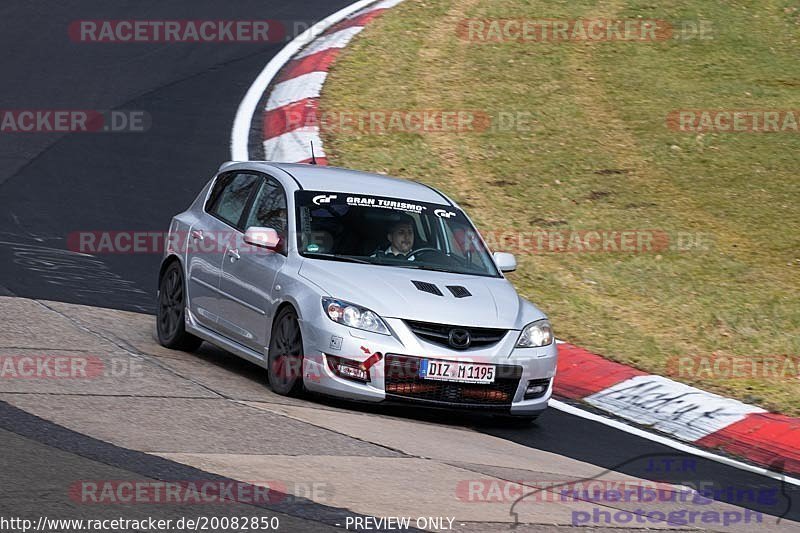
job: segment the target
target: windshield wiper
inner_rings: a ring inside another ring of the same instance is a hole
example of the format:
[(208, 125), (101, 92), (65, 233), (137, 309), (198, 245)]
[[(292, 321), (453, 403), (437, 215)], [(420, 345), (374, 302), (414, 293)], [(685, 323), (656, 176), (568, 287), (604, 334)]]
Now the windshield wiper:
[(459, 272), (455, 271), (445, 268), (441, 267), (437, 267), (426, 265), (414, 264), (413, 262), (409, 262), (406, 264), (393, 264), (390, 266), (399, 266), (402, 268), (408, 268), (426, 270), (448, 273), (458, 274)]
[(419, 268), (423, 270), (427, 270), (439, 272), (450, 273), (459, 273), (450, 269), (440, 267), (424, 266), (420, 266)]
[(338, 261), (365, 264), (373, 264), (372, 262), (365, 260), (347, 256), (342, 256), (333, 254), (319, 253), (310, 253), (306, 252), (302, 254), (305, 257), (318, 258), (334, 260)]

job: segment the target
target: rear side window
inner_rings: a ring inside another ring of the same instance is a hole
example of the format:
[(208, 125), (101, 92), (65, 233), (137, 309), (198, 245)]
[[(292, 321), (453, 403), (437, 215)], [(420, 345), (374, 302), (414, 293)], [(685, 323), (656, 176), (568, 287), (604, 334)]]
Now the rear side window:
[(259, 182), (259, 178), (255, 175), (243, 173), (232, 173), (220, 177), (217, 181), (206, 205), (206, 212), (222, 220), (232, 226), (239, 228), (241, 219), (250, 197), (255, 190)]

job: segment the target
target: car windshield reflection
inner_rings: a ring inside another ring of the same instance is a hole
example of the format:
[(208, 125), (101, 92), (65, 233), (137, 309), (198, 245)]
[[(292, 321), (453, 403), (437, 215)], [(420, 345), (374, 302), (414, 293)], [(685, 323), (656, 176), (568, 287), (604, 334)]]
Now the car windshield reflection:
[(299, 253), (308, 258), (445, 272), (470, 275), (500, 277), (490, 254), (472, 225), (463, 212), (452, 206), (428, 203), (405, 199), (343, 193), (302, 190), (296, 193)]

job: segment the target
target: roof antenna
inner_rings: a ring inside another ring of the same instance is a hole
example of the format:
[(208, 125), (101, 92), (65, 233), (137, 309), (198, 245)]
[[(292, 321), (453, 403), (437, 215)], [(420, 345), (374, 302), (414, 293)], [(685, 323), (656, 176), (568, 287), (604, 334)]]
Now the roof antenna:
[(310, 164), (315, 165), (317, 165), (317, 162), (315, 157), (314, 150), (313, 141), (310, 141), (311, 149), (311, 160)]

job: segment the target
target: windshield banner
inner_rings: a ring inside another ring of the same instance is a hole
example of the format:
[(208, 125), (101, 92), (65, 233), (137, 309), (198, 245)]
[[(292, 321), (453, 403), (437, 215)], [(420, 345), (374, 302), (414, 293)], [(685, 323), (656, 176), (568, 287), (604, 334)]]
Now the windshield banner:
[(460, 218), (460, 212), (452, 206), (440, 204), (436, 204), (396, 198), (349, 193), (335, 193), (319, 191), (304, 191), (296, 192), (298, 205), (305, 207), (318, 206), (322, 207), (335, 205), (340, 206), (373, 208), (435, 216), (447, 219)]

